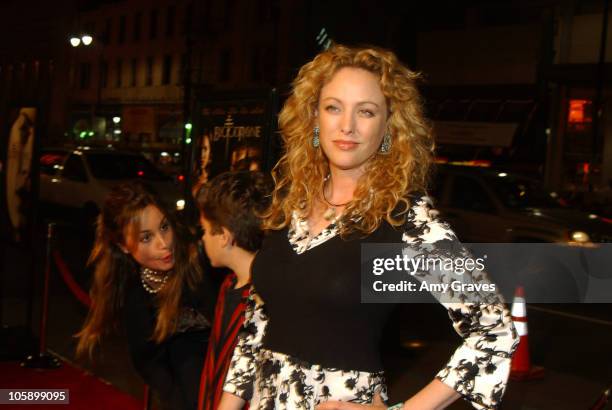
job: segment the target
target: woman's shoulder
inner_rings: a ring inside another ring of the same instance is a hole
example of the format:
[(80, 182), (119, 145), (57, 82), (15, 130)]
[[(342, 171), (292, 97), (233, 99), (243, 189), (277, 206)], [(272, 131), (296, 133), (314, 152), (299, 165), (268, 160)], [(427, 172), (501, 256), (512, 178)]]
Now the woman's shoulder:
[(434, 201), (427, 193), (421, 192), (411, 192), (406, 197), (409, 203), (407, 211), (405, 213), (405, 219), (403, 227), (403, 241), (409, 243), (419, 242), (422, 243), (432, 243), (444, 240), (457, 240), (456, 236), (449, 224), (441, 217), (439, 212), (435, 207)]

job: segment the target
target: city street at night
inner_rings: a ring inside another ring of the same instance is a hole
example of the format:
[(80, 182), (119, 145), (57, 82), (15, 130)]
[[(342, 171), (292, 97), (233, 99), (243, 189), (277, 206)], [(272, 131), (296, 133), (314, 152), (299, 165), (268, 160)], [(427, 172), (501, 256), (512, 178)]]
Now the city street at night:
[(612, 38), (610, 0), (378, 0), (77, 0), (33, 1), (0, 1), (0, 409), (257, 410), (612, 410)]

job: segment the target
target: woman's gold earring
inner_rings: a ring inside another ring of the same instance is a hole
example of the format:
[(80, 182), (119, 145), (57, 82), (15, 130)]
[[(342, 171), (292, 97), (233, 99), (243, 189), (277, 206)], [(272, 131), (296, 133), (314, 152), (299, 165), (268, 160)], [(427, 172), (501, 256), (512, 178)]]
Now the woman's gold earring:
[(319, 138), (320, 130), (318, 126), (315, 126), (313, 131), (313, 135), (312, 144), (314, 148), (318, 148), (320, 145), (320, 140)]
[(383, 140), (379, 150), (379, 153), (383, 155), (387, 155), (390, 153), (391, 149), (392, 142), (391, 141), (391, 136), (388, 132), (384, 134)]

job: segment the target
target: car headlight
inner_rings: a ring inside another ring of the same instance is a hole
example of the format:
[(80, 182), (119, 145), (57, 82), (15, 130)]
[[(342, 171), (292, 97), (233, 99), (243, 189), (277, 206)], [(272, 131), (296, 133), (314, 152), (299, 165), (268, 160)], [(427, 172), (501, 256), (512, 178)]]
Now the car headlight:
[(586, 232), (580, 231), (576, 231), (572, 232), (571, 237), (572, 241), (580, 243), (585, 243), (590, 241), (590, 237), (589, 236)]
[(176, 201), (176, 209), (179, 210), (183, 210), (185, 206), (185, 200), (181, 199), (180, 199)]

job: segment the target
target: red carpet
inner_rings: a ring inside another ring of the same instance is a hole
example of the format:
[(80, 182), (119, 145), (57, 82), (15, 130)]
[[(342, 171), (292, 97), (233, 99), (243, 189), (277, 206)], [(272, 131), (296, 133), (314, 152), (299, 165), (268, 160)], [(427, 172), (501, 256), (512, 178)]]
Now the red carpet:
[(98, 410), (116, 409), (141, 410), (143, 406), (142, 402), (121, 391), (90, 374), (63, 362), (62, 367), (54, 370), (37, 370), (22, 368), (18, 362), (0, 362), (0, 388), (5, 389), (68, 389), (70, 401), (69, 405), (63, 404), (40, 404), (0, 405), (1, 410), (9, 409), (22, 410), (39, 410), (48, 408), (67, 409)]

